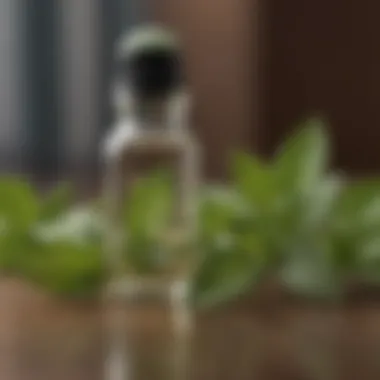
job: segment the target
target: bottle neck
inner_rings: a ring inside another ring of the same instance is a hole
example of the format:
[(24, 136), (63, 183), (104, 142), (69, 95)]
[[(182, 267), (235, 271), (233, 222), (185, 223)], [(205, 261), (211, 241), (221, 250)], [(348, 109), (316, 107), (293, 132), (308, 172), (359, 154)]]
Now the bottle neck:
[(169, 103), (170, 103), (168, 98), (161, 98), (159, 99), (151, 99), (137, 102), (134, 112), (134, 117), (139, 127), (143, 131), (166, 131), (169, 127), (169, 119), (168, 115), (170, 111)]
[(117, 86), (114, 90), (114, 105), (116, 113), (116, 119), (120, 121), (125, 120), (132, 121), (140, 131), (180, 131), (185, 132), (188, 123), (189, 99), (187, 92), (181, 91), (169, 95), (165, 97), (139, 100), (134, 97), (124, 86)]

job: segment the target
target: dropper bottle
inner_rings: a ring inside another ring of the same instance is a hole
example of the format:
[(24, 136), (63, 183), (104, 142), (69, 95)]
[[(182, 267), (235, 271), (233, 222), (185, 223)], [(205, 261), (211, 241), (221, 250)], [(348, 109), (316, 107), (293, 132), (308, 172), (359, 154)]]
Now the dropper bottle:
[[(116, 47), (115, 57), (117, 69), (113, 94), (116, 117), (115, 125), (105, 140), (103, 156), (105, 168), (104, 183), (105, 208), (107, 224), (105, 235), (104, 253), (108, 267), (109, 280), (105, 295), (109, 352), (106, 368), (106, 380), (153, 380), (184, 380), (188, 372), (189, 349), (192, 324), (190, 298), (191, 279), (196, 262), (194, 248), (197, 232), (197, 196), (199, 180), (199, 147), (188, 125), (189, 119), (190, 97), (185, 85), (180, 42), (173, 33), (160, 25), (153, 24), (139, 27), (121, 38)], [(165, 264), (148, 272), (142, 272), (129, 260), (128, 229), (123, 220), (122, 210), (128, 206), (129, 197), (136, 181), (149, 177), (158, 169), (169, 171), (173, 180), (173, 212), (169, 222), (157, 231), (156, 249), (158, 255), (166, 254)]]

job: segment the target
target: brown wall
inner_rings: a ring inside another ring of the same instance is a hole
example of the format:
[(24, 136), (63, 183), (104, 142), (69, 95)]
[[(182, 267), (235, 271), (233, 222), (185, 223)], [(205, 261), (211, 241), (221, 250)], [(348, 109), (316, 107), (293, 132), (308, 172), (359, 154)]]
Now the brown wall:
[(185, 42), (187, 57), (189, 78), (196, 101), (195, 108), (195, 127), (205, 148), (205, 166), (206, 172), (210, 177), (219, 176), (224, 173), (228, 157), (233, 149), (237, 148), (250, 147), (254, 134), (255, 114), (252, 100), (254, 96), (253, 75), (255, 62), (252, 58), (252, 45), (253, 38), (250, 26), (256, 2), (248, 0), (166, 0), (162, 2), (161, 17), (169, 23), (177, 27)]
[(302, 117), (315, 113), (324, 114), (330, 122), (335, 154), (335, 164), (354, 173), (380, 172), (380, 157), (378, 151), (380, 132), (380, 51), (377, 42), (380, 29), (377, 17), (380, 11), (380, 3), (375, 1), (320, 0), (316, 1), (294, 0), (287, 2), (272, 0), (267, 10), (268, 19), (267, 43), (270, 48), (266, 75), (268, 92), (265, 104), (266, 126), (269, 130), (263, 143), (267, 151), (272, 149), (289, 127)]
[(380, 3), (372, 0), (353, 1), (341, 0), (322, 0), (316, 1), (294, 0), (289, 2), (270, 0), (266, 9), (267, 17), (266, 44), (270, 48), (266, 68), (266, 85), (268, 89), (265, 100), (265, 129), (270, 131), (264, 135), (263, 144), (264, 150), (271, 151), (273, 147), (289, 128), (301, 118), (314, 113), (324, 114), (330, 122), (335, 154), (335, 165), (354, 173), (369, 173), (380, 170), (380, 157), (378, 150), (380, 131), (380, 53), (378, 39), (380, 28), (378, 17), (380, 10)]
[(267, 0), (184, 0), (180, 2), (173, 0), (165, 0), (165, 6), (159, 7), (167, 21), (174, 23), (183, 34), (187, 48), (190, 78), (197, 101), (196, 110), (198, 130), (207, 149), (206, 158), (208, 173), (220, 175), (225, 167), (226, 157), (233, 147), (247, 147), (269, 154), (296, 123), (311, 115), (322, 115), (329, 121), (334, 150), (334, 165), (354, 174), (365, 174), (380, 171), (380, 156), (377, 148), (380, 135), (380, 50), (378, 46), (380, 3), (373, 0), (321, 0), (317, 1), (293, 0), (289, 1)]

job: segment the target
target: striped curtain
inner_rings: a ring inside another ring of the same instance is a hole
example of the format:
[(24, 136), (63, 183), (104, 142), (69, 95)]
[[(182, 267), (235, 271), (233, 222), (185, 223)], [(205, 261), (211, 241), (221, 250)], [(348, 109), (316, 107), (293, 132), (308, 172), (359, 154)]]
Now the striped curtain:
[(112, 115), (109, 103), (109, 86), (112, 73), (112, 51), (115, 40), (122, 31), (140, 20), (142, 10), (138, 8), (140, 0), (0, 0), (0, 73), (0, 161), (2, 169), (21, 170), (48, 178), (59, 178), (74, 173), (89, 173), (97, 167), (99, 144), (107, 126), (111, 123)]

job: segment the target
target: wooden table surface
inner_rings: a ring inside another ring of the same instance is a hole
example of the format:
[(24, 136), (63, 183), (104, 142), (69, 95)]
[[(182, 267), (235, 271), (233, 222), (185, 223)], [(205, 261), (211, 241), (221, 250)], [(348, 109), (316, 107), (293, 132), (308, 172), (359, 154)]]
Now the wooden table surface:
[[(380, 380), (380, 306), (369, 306), (351, 311), (342, 318), (338, 327), (331, 325), (331, 319), (322, 319), (316, 312), (309, 313), (302, 311), (272, 312), (274, 319), (257, 318), (248, 312), (240, 312), (233, 315), (223, 312), (210, 313), (198, 317), (191, 379), (202, 380), (327, 380), (312, 377), (312, 366), (319, 366), (318, 359), (327, 353), (328, 346), (326, 342), (338, 332), (340, 348), (333, 353), (338, 364), (335, 380)], [(40, 290), (14, 279), (1, 279), (0, 284), (0, 380), (103, 380), (104, 345), (101, 312), (93, 305), (77, 303), (68, 305), (49, 296)], [(297, 333), (308, 330), (308, 323), (315, 323), (314, 327), (299, 342)], [(317, 360), (313, 363), (300, 360), (302, 355)]]

